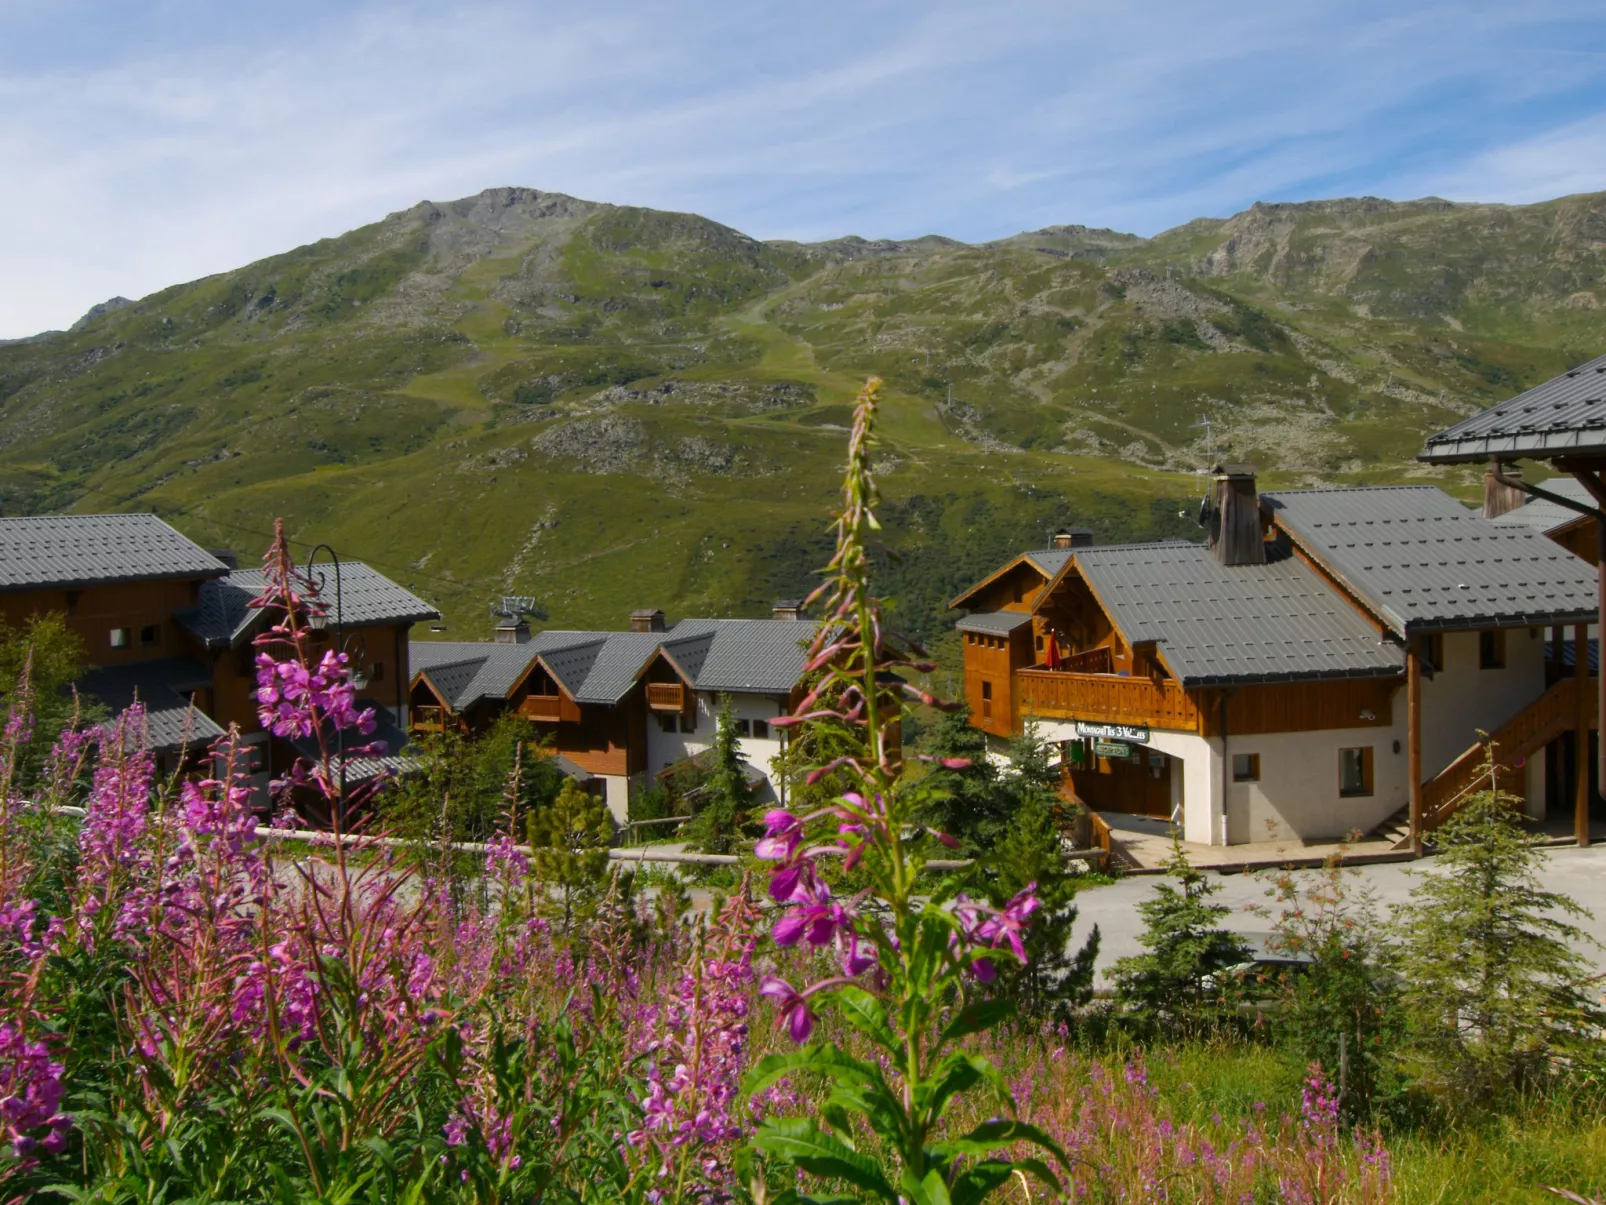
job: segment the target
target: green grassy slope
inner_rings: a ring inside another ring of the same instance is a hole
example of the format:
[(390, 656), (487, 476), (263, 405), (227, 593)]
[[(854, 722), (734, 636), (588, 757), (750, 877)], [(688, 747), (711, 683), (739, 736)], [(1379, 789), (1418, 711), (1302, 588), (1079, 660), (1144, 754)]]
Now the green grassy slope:
[(280, 513), (298, 536), (367, 559), (441, 605), (455, 636), (486, 631), (486, 605), (504, 592), (538, 596), (556, 624), (617, 626), (632, 606), (659, 604), (674, 613), (761, 614), (773, 597), (801, 591), (820, 562), (852, 394), (872, 371), (889, 383), (885, 426), (890, 538), (906, 555), (886, 570), (904, 623), (925, 634), (942, 630), (941, 603), (962, 584), (1064, 521), (1093, 525), (1105, 541), (1188, 533), (1187, 510), (1208, 458), (1252, 459), (1278, 485), (1429, 477), (1465, 491), (1472, 480), (1413, 466), (1422, 435), (1600, 351), (1606, 332), (1600, 301), (1606, 195), (1521, 207), (1349, 201), (1256, 207), (1228, 220), (1195, 222), (1152, 239), (1062, 226), (979, 247), (944, 240), (764, 244), (699, 217), (609, 206), (530, 190), (500, 189), (448, 204), (422, 204), (346, 235), (161, 293), (40, 341), (0, 346), (0, 509), (154, 509), (200, 540), (255, 552)]

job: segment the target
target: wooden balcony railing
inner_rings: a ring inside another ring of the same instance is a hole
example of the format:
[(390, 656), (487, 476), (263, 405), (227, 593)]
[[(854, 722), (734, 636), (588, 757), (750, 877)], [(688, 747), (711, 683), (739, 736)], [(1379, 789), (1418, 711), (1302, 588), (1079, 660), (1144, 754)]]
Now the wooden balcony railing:
[(683, 683), (658, 683), (648, 682), (646, 686), (646, 699), (650, 709), (660, 711), (683, 712), (686, 704), (685, 689)]
[(1066, 656), (1058, 667), (1061, 671), (1091, 674), (1113, 674), (1113, 665), (1111, 649), (1107, 645)]
[(1070, 672), (1037, 668), (1016, 671), (1020, 714), (1025, 715), (1198, 731), (1200, 717), (1196, 704), (1175, 680), (1154, 681), (1148, 678)]
[(518, 714), (526, 719), (539, 722), (558, 722), (561, 718), (561, 696), (551, 695), (529, 695), (523, 700), (518, 709)]
[[(1541, 696), (1489, 736), (1495, 747), (1494, 768), (1500, 787), (1515, 794), (1522, 794), (1522, 762), (1578, 723), (1577, 680), (1572, 678), (1557, 681)], [(1430, 831), (1440, 826), (1464, 804), (1468, 796), (1491, 785), (1485, 769), (1486, 742), (1479, 740), (1433, 778), (1422, 784), (1423, 831)], [(1592, 679), (1585, 702), (1591, 728), (1598, 727), (1595, 683)]]
[(416, 732), (427, 733), (441, 733), (447, 730), (447, 714), (444, 708), (433, 705), (419, 706), (415, 705), (409, 710), (410, 729)]

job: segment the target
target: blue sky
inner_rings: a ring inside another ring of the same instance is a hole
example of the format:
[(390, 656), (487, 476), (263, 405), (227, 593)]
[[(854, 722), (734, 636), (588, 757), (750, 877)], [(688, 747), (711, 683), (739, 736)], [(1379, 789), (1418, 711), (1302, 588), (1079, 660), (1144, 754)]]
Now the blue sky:
[(602, 200), (698, 212), (759, 237), (903, 237), (935, 232), (975, 242), (1060, 222), (1151, 233), (1199, 216), (1225, 216), (1254, 202), (1362, 194), (1520, 202), (1606, 188), (1606, 5), (1545, 0), (1463, 3), (1159, 0), (1155, 2), (769, 3), (371, 4), (0, 0), (0, 338), (66, 325), (106, 296), (138, 296), (358, 226), (424, 198), (445, 200), (512, 183)]

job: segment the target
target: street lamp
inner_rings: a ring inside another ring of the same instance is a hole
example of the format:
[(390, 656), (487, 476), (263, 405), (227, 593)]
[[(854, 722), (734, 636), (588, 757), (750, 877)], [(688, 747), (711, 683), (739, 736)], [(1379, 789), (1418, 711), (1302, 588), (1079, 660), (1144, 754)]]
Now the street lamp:
[[(306, 562), (306, 572), (309, 578), (313, 577), (316, 562), (320, 553), (324, 553), (333, 564), (335, 581), (334, 646), (337, 655), (347, 653), (343, 619), (341, 563), (337, 553), (328, 544), (320, 544), (311, 549)], [(335, 731), (339, 764), (339, 798), (336, 812), (343, 824), (347, 784), (344, 744), (344, 728), (337, 726)], [(308, 624), (313, 630), (324, 631), (329, 623), (327, 611), (321, 614), (308, 612)], [(368, 678), (358, 669), (349, 673), (349, 680), (354, 690), (364, 689), (368, 684)], [(321, 592), (327, 581), (323, 572), (319, 571), (315, 577)]]

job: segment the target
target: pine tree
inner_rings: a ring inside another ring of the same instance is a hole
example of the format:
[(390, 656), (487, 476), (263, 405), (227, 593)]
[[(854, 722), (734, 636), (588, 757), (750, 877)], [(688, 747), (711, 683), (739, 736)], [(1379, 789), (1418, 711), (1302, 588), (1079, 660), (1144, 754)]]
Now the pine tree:
[(1068, 947), (1078, 911), (1073, 902), (1079, 886), (1079, 876), (1067, 869), (1062, 841), (1050, 798), (1039, 789), (1027, 790), (1000, 840), (981, 862), (991, 903), (999, 907), (1034, 882), (1040, 907), (1026, 933), (1027, 964), (1001, 968), (1005, 989), (1013, 994), (1024, 1013), (1066, 1019), (1090, 998), (1100, 936), (1096, 925), (1083, 947), (1073, 955)]
[(728, 696), (722, 702), (714, 741), (708, 755), (707, 773), (699, 792), (700, 797), (693, 819), (685, 828), (689, 840), (705, 853), (729, 854), (741, 840), (752, 803), (753, 792), (747, 781), (732, 703)]
[(1117, 986), (1117, 999), (1127, 1017), (1147, 1027), (1192, 1032), (1217, 1024), (1223, 1018), (1228, 995), (1227, 973), (1246, 959), (1249, 950), (1237, 936), (1221, 928), (1219, 923), (1232, 909), (1206, 900), (1220, 889), (1188, 861), (1179, 841), (1174, 838), (1172, 858), (1166, 863), (1168, 878), (1177, 882), (1161, 881), (1153, 898), (1137, 906), (1147, 925), (1139, 940), (1147, 952), (1119, 960), (1113, 970)]
[(1515, 814), (1520, 800), (1497, 787), (1492, 748), (1485, 754), (1489, 787), (1473, 794), (1437, 833), (1438, 864), (1412, 892), (1410, 910), (1397, 921), (1405, 1012), (1411, 1028), (1413, 1069), (1419, 1081), (1462, 1101), (1488, 1102), (1540, 1082), (1556, 1068), (1558, 1057), (1583, 1048), (1605, 1019), (1593, 995), (1589, 965), (1574, 947), (1590, 940), (1565, 918), (1591, 915), (1568, 896), (1541, 888), (1539, 873), (1545, 859), (1536, 841), (1522, 832)]
[(941, 713), (919, 742), (922, 755), (937, 759), (968, 759), (969, 766), (951, 769), (935, 763), (920, 781), (919, 788), (925, 801), (922, 813), (927, 823), (939, 831), (955, 838), (966, 855), (974, 856), (989, 848), (1007, 824), (1012, 802), (1002, 789), (996, 768), (987, 756), (986, 735), (969, 724), (969, 710)]
[(604, 892), (612, 827), (610, 814), (600, 799), (585, 792), (572, 779), (565, 782), (554, 801), (529, 815), (529, 840), (534, 852), (535, 871), (544, 889), (541, 910), (559, 923), (564, 934), (572, 934), (575, 924), (592, 916)]

